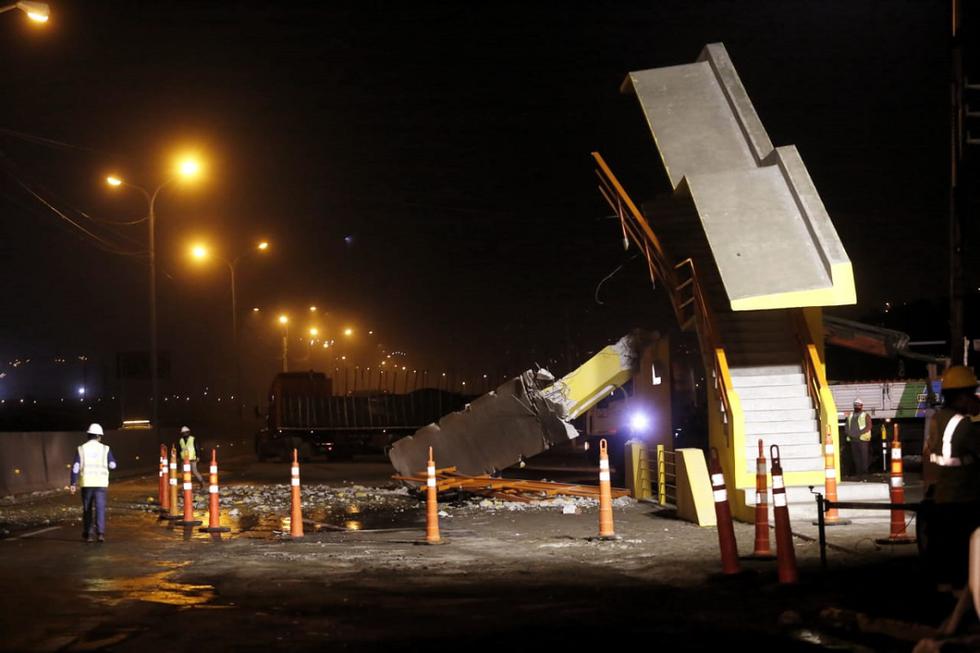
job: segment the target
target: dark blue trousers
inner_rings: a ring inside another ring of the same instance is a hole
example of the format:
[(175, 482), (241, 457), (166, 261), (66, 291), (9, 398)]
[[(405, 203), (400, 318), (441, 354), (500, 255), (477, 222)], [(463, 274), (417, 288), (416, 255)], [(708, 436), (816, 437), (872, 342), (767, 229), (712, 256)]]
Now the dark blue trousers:
[(93, 535), (93, 525), (97, 534), (102, 535), (105, 533), (106, 518), (106, 506), (107, 488), (103, 487), (81, 487), (81, 496), (84, 514), (83, 521), (83, 536), (88, 537)]

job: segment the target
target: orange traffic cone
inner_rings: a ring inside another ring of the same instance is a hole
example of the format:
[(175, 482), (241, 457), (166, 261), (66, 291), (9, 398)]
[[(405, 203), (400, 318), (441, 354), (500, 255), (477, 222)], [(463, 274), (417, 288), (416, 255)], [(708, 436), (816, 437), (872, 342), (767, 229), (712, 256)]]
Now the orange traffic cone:
[(798, 574), (787, 502), (786, 492), (781, 465), (778, 445), (771, 445), (770, 450), (772, 466), (774, 518), (776, 535), (778, 575), (779, 583), (792, 584), (798, 582)]
[[(890, 475), (890, 502), (894, 504), (904, 504), (904, 484), (902, 454), (901, 443), (899, 439), (899, 426), (896, 422), (893, 426), (893, 438), (890, 449), (890, 460), (891, 464)], [(908, 544), (916, 542), (915, 538), (906, 534), (905, 511), (900, 509), (891, 509), (890, 534), (888, 538), (875, 539), (876, 543), (883, 544)]]
[(166, 449), (165, 445), (161, 444), (160, 447), (158, 493), (157, 504), (161, 515), (167, 511), (168, 489)]
[(185, 455), (183, 462), (183, 519), (175, 522), (175, 525), (187, 527), (199, 526), (202, 522), (199, 520), (194, 520), (193, 507), (193, 496), (191, 471), (189, 458)]
[(216, 450), (212, 449), (212, 457), (209, 470), (209, 526), (200, 528), (200, 532), (218, 533), (225, 532), (229, 532), (231, 528), (220, 526), (220, 505), (219, 496), (218, 473), (216, 454)]
[(739, 574), (740, 568), (738, 561), (737, 544), (735, 537), (731, 514), (723, 472), (718, 457), (717, 448), (711, 447), (709, 470), (713, 492), (722, 565), (722, 573), (727, 574)]
[[(825, 433), (824, 445), (825, 473), (825, 496), (827, 501), (836, 503), (838, 501), (837, 488), (837, 482), (835, 460), (835, 450), (829, 425)], [(824, 522), (825, 526), (838, 526), (851, 524), (850, 520), (841, 518), (837, 508), (832, 508), (825, 511)], [(813, 524), (818, 525), (820, 521), (814, 521)]]
[(293, 453), (293, 458), (291, 470), (291, 505), (290, 528), (290, 537), (295, 539), (304, 537), (300, 484), (300, 468), (298, 458), (298, 450), (294, 448)]
[(427, 517), (426, 530), (426, 543), (431, 544), (437, 544), (441, 543), (441, 539), (439, 525), (437, 489), (436, 484), (435, 462), (433, 455), (433, 448), (429, 446), (429, 458), (427, 464), (427, 492), (426, 513)]
[(603, 438), (600, 443), (599, 478), (599, 539), (615, 539), (612, 505), (610, 470), (607, 441)]
[(178, 506), (177, 471), (176, 448), (172, 446), (170, 455), (168, 480), (169, 484), (168, 509), (168, 514), (164, 516), (164, 519), (174, 522), (181, 518), (177, 512)]
[(763, 439), (758, 439), (758, 446), (756, 490), (755, 525), (755, 535), (754, 550), (751, 557), (756, 559), (769, 560), (774, 559), (770, 544), (768, 492), (768, 475), (767, 462), (765, 457)]

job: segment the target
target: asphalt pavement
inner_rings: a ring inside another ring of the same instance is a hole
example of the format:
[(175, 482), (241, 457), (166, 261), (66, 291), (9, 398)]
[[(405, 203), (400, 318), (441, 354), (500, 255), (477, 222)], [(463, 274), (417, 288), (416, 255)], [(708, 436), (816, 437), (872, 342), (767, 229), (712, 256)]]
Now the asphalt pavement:
[[(444, 545), (423, 546), (425, 510), (414, 494), (390, 479), (393, 470), (382, 458), (304, 465), (301, 470), (307, 533), (301, 541), (288, 541), (289, 465), (240, 459), (226, 462), (222, 472), (222, 521), (232, 532), (219, 537), (168, 526), (146, 500), (156, 495), (157, 476), (125, 480), (112, 485), (106, 544), (82, 543), (79, 499), (60, 493), (0, 509), (0, 520), (8, 531), (0, 554), (0, 648), (7, 650), (80, 651), (231, 650), (392, 650), (392, 646), (489, 648), (595, 650), (641, 641), (670, 650), (705, 650), (710, 642), (759, 650), (911, 650), (915, 639), (930, 634), (953, 607), (954, 598), (934, 591), (914, 546), (880, 546), (874, 540), (888, 533), (888, 516), (833, 530), (827, 570), (822, 570), (810, 524), (793, 525), (801, 582), (795, 586), (780, 586), (774, 562), (742, 559), (743, 575), (720, 577), (717, 531), (677, 520), (669, 509), (622, 499), (614, 512), (618, 541), (597, 541), (597, 509), (586, 500), (536, 508), (476, 498), (440, 504)], [(524, 472), (547, 477), (589, 475), (589, 468), (545, 465)], [(854, 624), (858, 614), (901, 625), (876, 634)], [(740, 554), (752, 553), (753, 526), (735, 524)], [(204, 494), (196, 492), (196, 518), (206, 520)]]

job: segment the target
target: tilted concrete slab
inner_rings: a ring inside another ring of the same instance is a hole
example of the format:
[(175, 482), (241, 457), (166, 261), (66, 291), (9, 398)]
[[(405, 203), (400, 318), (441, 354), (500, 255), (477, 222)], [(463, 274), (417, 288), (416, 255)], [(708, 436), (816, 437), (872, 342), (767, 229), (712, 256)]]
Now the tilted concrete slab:
[(458, 472), (469, 475), (493, 474), (579, 435), (569, 422), (582, 414), (611, 392), (631, 379), (637, 368), (642, 350), (648, 343), (648, 335), (634, 333), (603, 349), (569, 374), (555, 381), (546, 370), (535, 372), (529, 370), (475, 400), (463, 410), (446, 415), (436, 424), (427, 425), (411, 436), (396, 441), (389, 452), (390, 462), (402, 476), (410, 476), (424, 472), (428, 458), (428, 449), (432, 446), (438, 468), (456, 467)]
[(691, 193), (733, 310), (750, 310), (852, 304), (856, 299), (851, 263), (797, 150), (792, 146), (774, 148), (722, 44), (708, 44), (696, 63), (629, 73), (628, 85), (637, 95), (675, 191)]

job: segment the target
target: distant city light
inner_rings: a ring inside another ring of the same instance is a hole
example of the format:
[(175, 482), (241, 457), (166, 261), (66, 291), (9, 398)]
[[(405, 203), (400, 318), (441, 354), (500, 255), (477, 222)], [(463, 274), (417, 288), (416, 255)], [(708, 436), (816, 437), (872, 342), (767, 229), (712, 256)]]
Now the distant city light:
[(77, 391), (80, 396), (84, 396), (86, 392), (86, 390), (84, 386), (80, 386)]

